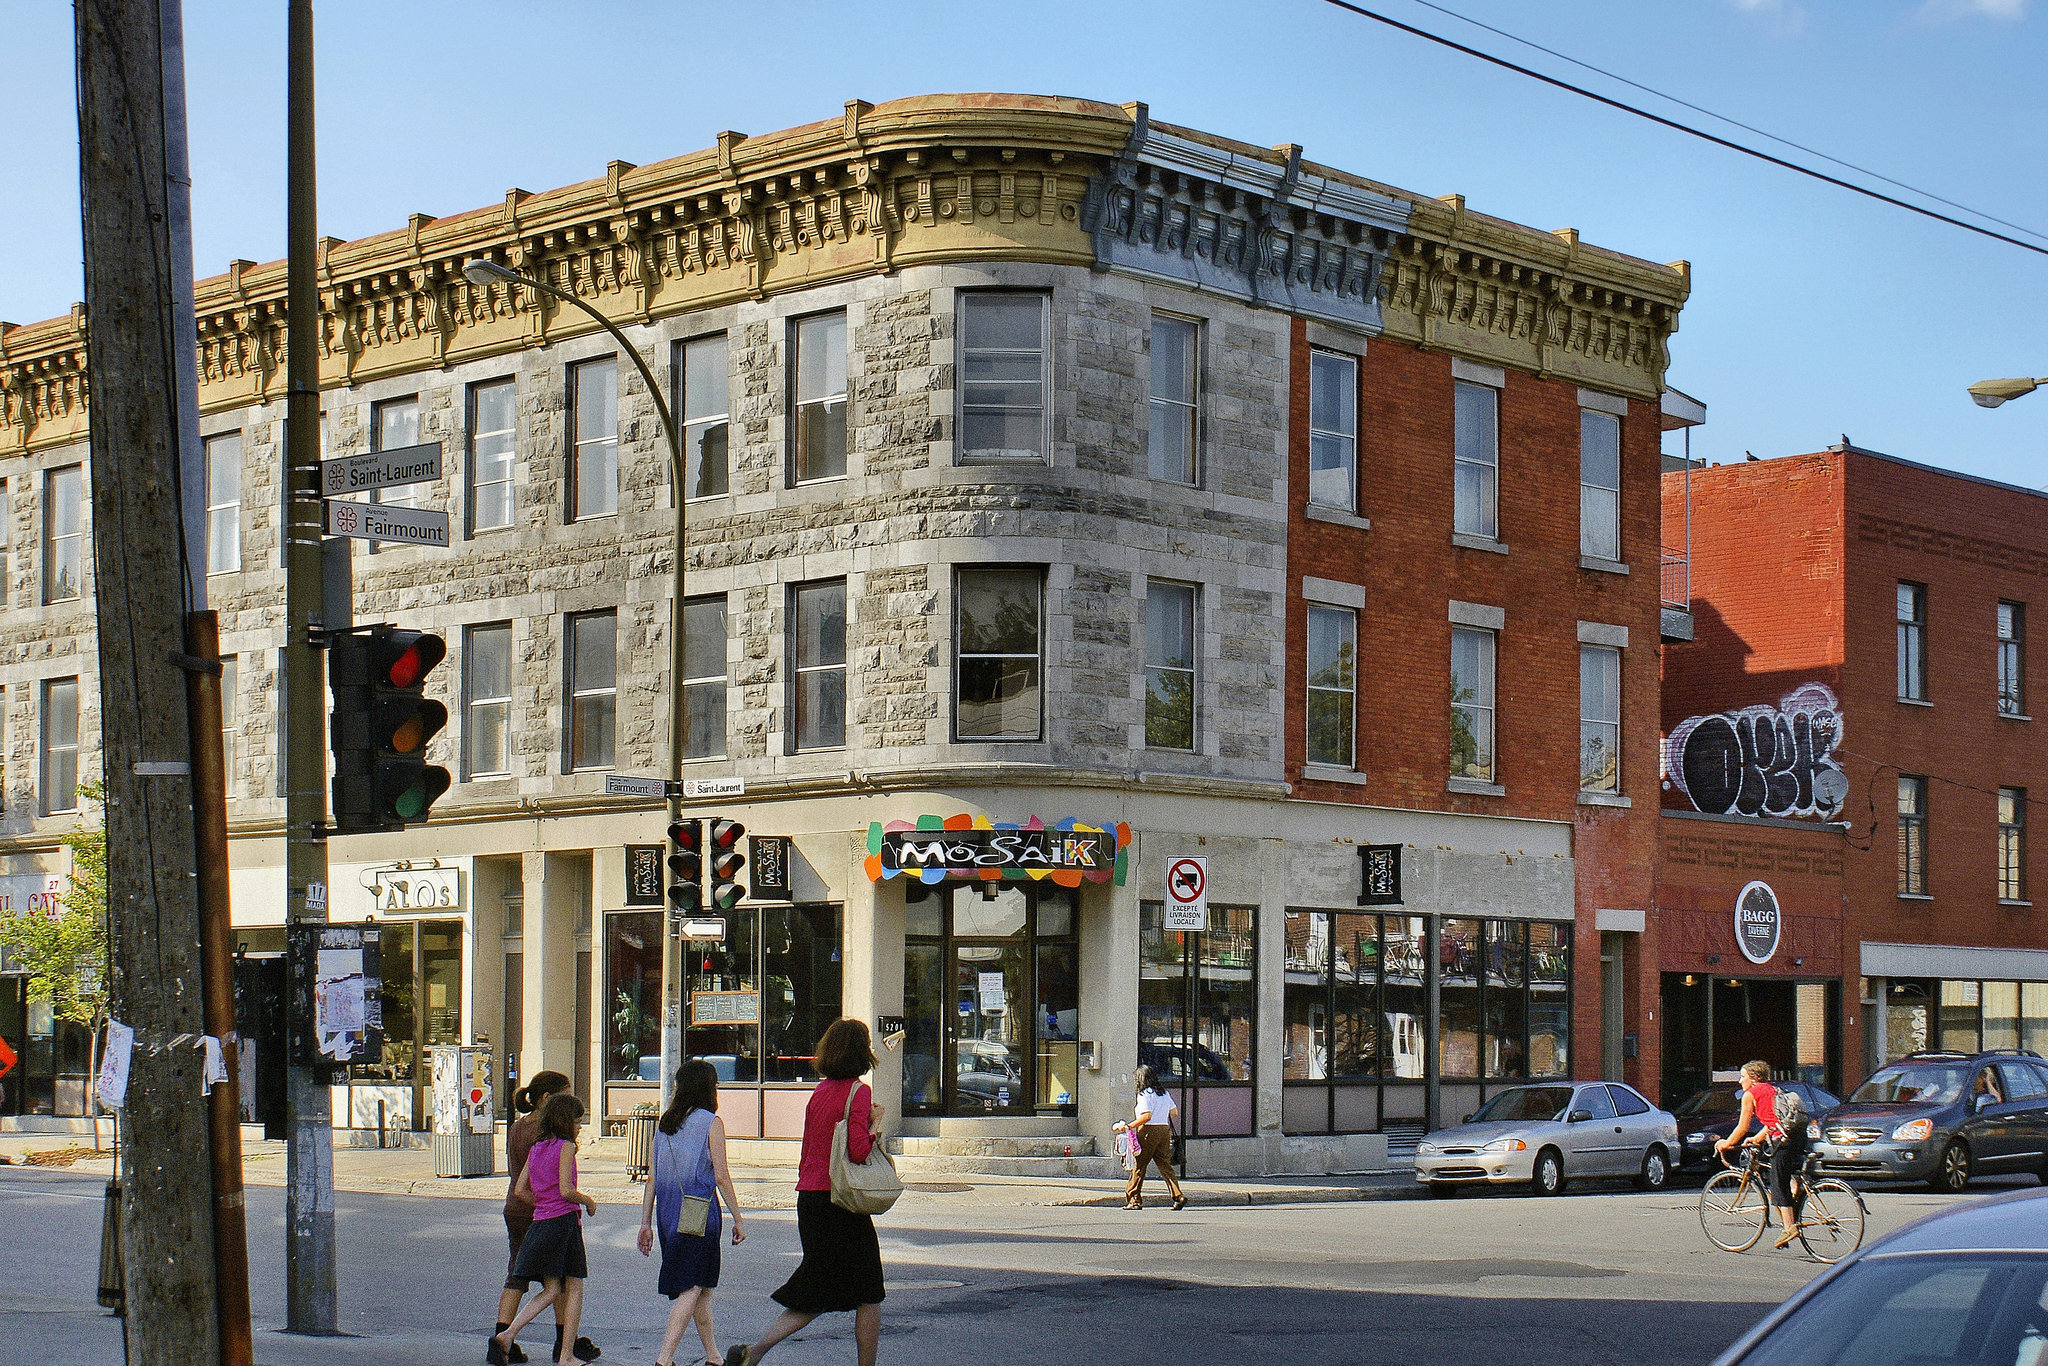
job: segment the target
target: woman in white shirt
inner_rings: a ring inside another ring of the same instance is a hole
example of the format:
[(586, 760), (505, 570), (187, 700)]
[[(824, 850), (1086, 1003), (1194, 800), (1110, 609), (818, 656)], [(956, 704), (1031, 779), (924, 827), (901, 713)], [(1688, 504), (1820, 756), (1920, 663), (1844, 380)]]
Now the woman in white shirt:
[(1136, 1068), (1133, 1078), (1138, 1090), (1133, 1123), (1127, 1126), (1119, 1121), (1115, 1131), (1131, 1130), (1136, 1144), (1136, 1155), (1126, 1193), (1126, 1210), (1142, 1209), (1142, 1189), (1149, 1165), (1156, 1164), (1165, 1182), (1175, 1210), (1184, 1208), (1184, 1195), (1172, 1169), (1172, 1121), (1178, 1108), (1172, 1097), (1161, 1090), (1156, 1070), (1148, 1065)]

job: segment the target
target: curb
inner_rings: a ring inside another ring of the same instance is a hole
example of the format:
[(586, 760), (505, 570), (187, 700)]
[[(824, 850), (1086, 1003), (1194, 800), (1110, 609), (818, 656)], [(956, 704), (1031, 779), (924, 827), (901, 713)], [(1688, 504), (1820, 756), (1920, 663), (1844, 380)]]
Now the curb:
[[(1428, 1191), (1418, 1183), (1414, 1186), (1331, 1187), (1292, 1189), (1229, 1190), (1186, 1191), (1187, 1208), (1272, 1206), (1427, 1199)], [(1033, 1202), (1051, 1206), (1121, 1208), (1124, 1197), (1120, 1194), (1048, 1200)]]

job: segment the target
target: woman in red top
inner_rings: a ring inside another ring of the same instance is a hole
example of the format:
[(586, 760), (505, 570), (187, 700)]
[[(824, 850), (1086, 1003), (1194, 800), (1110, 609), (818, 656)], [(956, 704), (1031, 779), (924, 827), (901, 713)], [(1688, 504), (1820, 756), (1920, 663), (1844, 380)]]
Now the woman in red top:
[(876, 1360), (884, 1288), (878, 1241), (871, 1216), (849, 1212), (831, 1201), (830, 1161), (833, 1132), (843, 1116), (848, 1122), (848, 1159), (863, 1162), (880, 1136), (883, 1108), (873, 1102), (871, 1089), (858, 1080), (876, 1065), (868, 1028), (863, 1021), (842, 1018), (830, 1026), (819, 1043), (814, 1065), (822, 1077), (807, 1106), (797, 1185), (797, 1216), (803, 1259), (793, 1275), (772, 1297), (785, 1308), (761, 1339), (750, 1345), (735, 1345), (726, 1351), (725, 1366), (751, 1366), (779, 1342), (801, 1330), (821, 1313), (853, 1311), (859, 1366), (872, 1366)]

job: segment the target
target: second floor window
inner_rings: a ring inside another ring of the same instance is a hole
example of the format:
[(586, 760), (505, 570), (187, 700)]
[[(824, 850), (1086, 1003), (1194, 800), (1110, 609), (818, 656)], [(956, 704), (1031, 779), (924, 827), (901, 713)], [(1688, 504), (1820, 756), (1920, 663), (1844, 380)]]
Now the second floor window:
[(1927, 894), (1928, 780), (1921, 776), (1900, 776), (1897, 783), (1898, 801), (1898, 890), (1902, 895), (1923, 895)]
[(1155, 580), (1148, 582), (1146, 601), (1146, 743), (1148, 747), (1187, 750), (1195, 749), (1196, 693), (1196, 588), (1192, 585)]
[(239, 431), (206, 438), (204, 442), (207, 515), (207, 573), (214, 574), (237, 572), (240, 567), (242, 440)]
[(1619, 791), (1619, 761), (1621, 652), (1613, 647), (1582, 645), (1580, 649), (1581, 675), (1581, 790), (1614, 793)]
[(604, 610), (568, 617), (568, 676), (570, 700), (569, 770), (613, 767), (616, 718), (616, 613)]
[(1998, 649), (1997, 659), (1998, 711), (2005, 715), (2024, 715), (2024, 607), (2019, 603), (1999, 602), (1996, 614)]
[(512, 379), (471, 385), (469, 397), (470, 461), (469, 479), (471, 532), (505, 529), (513, 525), (516, 504), (513, 484), (516, 426), (516, 383)]
[(237, 738), (239, 734), (238, 706), (239, 673), (237, 656), (230, 654), (221, 657), (220, 697), (221, 701), (223, 767), (225, 795), (230, 801), (238, 796), (237, 766), (238, 756)]
[(794, 391), (792, 421), (792, 461), (794, 482), (799, 483), (846, 476), (847, 470), (847, 327), (844, 311), (817, 315), (799, 320), (792, 327)]
[(2002, 901), (2021, 901), (2025, 899), (2024, 882), (2024, 846), (2026, 803), (2025, 789), (2007, 787), (1999, 790), (1998, 809), (1999, 896)]
[(1619, 496), (1621, 472), (1620, 419), (1611, 413), (1581, 410), (1581, 554), (1587, 557), (1617, 562), (1622, 558), (1619, 511)]
[(1490, 538), (1498, 537), (1497, 506), (1498, 450), (1498, 393), (1490, 386), (1460, 381), (1455, 384), (1455, 411), (1454, 529), (1459, 533)]
[(795, 714), (795, 747), (798, 751), (844, 747), (846, 740), (846, 584), (844, 579), (796, 586), (793, 593)]
[(725, 494), (729, 491), (728, 454), (729, 356), (727, 335), (722, 333), (681, 343), (677, 349), (681, 368), (681, 419), (683, 426), (685, 497), (693, 499)]
[(77, 677), (45, 680), (42, 691), (41, 808), (44, 815), (77, 810), (79, 730), (79, 698)]
[(726, 601), (722, 595), (687, 600), (684, 621), (684, 671), (685, 759), (717, 758), (726, 755), (727, 643)]
[(1897, 587), (1897, 694), (1900, 699), (1923, 701), (1927, 698), (1925, 668), (1926, 591), (1924, 585), (1908, 582), (1898, 582)]
[(1489, 629), (1459, 627), (1453, 629), (1450, 686), (1452, 709), (1451, 777), (1496, 782), (1494, 749), (1496, 635)]
[(73, 465), (49, 471), (45, 476), (44, 519), (44, 601), (54, 603), (78, 599), (82, 590), (83, 533), (82, 528), (82, 466)]
[(509, 727), (512, 687), (512, 628), (509, 622), (470, 626), (465, 654), (467, 777), (506, 775), (510, 772), (510, 744)]
[(1306, 608), (1306, 655), (1307, 695), (1306, 762), (1350, 768), (1355, 766), (1356, 668), (1356, 612), (1348, 608), (1311, 604)]
[(1047, 457), (1047, 381), (1049, 299), (1042, 294), (968, 293), (959, 295), (960, 365), (958, 456), (960, 462), (1019, 460), (1043, 462)]
[(617, 358), (606, 357), (570, 367), (571, 411), (570, 506), (567, 519), (573, 521), (616, 514), (618, 501), (618, 401)]
[(1356, 452), (1358, 429), (1358, 366), (1355, 358), (1331, 352), (1315, 351), (1311, 353), (1310, 396), (1310, 461), (1308, 503), (1348, 511), (1356, 510), (1357, 483)]
[(1152, 318), (1148, 464), (1150, 478), (1192, 485), (1198, 482), (1198, 364), (1200, 332), (1198, 323), (1155, 313)]
[(1035, 569), (960, 570), (956, 582), (955, 732), (960, 740), (1038, 740), (1042, 732), (1042, 571)]
[[(373, 451), (392, 451), (419, 444), (419, 404), (416, 395), (373, 404), (371, 428)], [(416, 508), (422, 485), (409, 484), (371, 491), (371, 502)], [(368, 544), (372, 554), (381, 549), (380, 543), (372, 541)]]

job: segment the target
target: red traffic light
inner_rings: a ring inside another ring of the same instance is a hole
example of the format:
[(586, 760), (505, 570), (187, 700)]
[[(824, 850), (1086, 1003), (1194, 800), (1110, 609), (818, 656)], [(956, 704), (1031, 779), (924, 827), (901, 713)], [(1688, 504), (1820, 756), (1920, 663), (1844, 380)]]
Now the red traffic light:
[(669, 824), (667, 832), (669, 840), (681, 851), (697, 852), (701, 849), (702, 835), (702, 826), (699, 820), (682, 820)]
[(735, 848), (745, 833), (745, 827), (739, 822), (723, 818), (712, 820), (710, 837), (712, 845), (719, 850), (727, 850)]
[(447, 650), (445, 639), (435, 634), (404, 630), (395, 630), (378, 642), (379, 666), (386, 683), (393, 688), (409, 689), (419, 684), (429, 672), (445, 658)]

